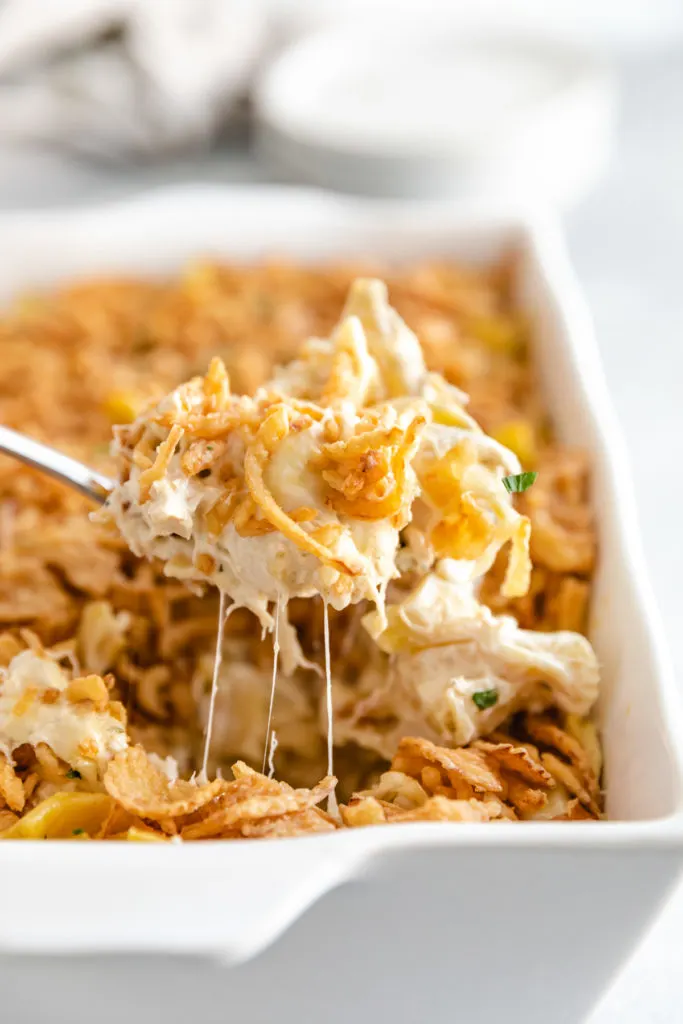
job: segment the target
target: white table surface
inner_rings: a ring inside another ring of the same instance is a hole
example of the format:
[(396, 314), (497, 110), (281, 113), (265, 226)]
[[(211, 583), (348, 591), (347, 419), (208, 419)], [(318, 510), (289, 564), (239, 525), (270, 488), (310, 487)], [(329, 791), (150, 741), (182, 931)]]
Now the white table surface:
[[(571, 251), (595, 318), (607, 376), (628, 443), (636, 480), (646, 552), (679, 677), (683, 681), (683, 655), (676, 631), (683, 620), (680, 525), (683, 502), (683, 211), (683, 53), (674, 53), (624, 70), (621, 121), (616, 155), (608, 176), (590, 198), (565, 219)], [(36, 1024), (41, 1021), (109, 1024), (124, 1020), (131, 1024), (162, 1018), (167, 1022), (228, 1020), (230, 975), (212, 963), (187, 963), (179, 987), (178, 965), (159, 957), (144, 967), (140, 962), (118, 961), (116, 966), (100, 961), (0, 957), (0, 1020)], [(68, 174), (53, 160), (29, 161), (0, 154), (0, 207), (55, 204), (124, 193), (168, 181), (268, 181), (268, 175), (238, 150), (224, 152), (199, 164), (181, 163), (166, 169), (151, 168), (114, 175), (90, 169)], [(683, 890), (682, 886), (590, 1019), (590, 1024), (678, 1024), (683, 1021)]]

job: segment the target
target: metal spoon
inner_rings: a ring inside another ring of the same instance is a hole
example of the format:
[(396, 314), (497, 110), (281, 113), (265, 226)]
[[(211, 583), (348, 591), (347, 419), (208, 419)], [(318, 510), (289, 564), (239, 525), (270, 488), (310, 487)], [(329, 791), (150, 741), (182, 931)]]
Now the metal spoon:
[(99, 504), (103, 503), (116, 484), (113, 480), (78, 461), (50, 447), (36, 441), (22, 434), (0, 425), (0, 452), (15, 458), (63, 482)]

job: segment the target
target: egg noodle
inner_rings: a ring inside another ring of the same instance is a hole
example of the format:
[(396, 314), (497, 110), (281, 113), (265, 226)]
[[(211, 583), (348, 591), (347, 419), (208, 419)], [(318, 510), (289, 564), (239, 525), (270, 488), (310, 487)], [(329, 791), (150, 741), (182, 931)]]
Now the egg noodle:
[(0, 463), (0, 838), (123, 838), (146, 841), (285, 836), (391, 822), (598, 818), (602, 814), (600, 742), (591, 715), (598, 695), (599, 669), (584, 630), (596, 549), (584, 458), (554, 443), (530, 365), (526, 325), (513, 306), (514, 259), (483, 271), (436, 264), (398, 272), (387, 268), (199, 265), (175, 282), (101, 281), (23, 300), (0, 321), (0, 418), (111, 473), (118, 482), (103, 508), (91, 515), (84, 501), (27, 469)]

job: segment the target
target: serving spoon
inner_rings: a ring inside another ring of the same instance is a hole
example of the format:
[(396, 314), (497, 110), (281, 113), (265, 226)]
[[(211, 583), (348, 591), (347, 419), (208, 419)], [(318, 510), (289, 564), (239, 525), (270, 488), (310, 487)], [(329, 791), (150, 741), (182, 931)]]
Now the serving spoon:
[(97, 503), (102, 505), (115, 485), (115, 481), (105, 475), (94, 470), (77, 460), (0, 424), (0, 453), (5, 454), (39, 470), (66, 484)]

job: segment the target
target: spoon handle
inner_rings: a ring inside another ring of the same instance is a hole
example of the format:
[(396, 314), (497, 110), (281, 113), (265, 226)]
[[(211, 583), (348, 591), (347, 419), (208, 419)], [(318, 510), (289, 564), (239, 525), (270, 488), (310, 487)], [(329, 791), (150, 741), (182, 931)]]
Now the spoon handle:
[(22, 434), (0, 425), (0, 452), (15, 458), (65, 483), (96, 502), (102, 505), (114, 485), (114, 481), (104, 475), (93, 470), (82, 463), (50, 447), (36, 441)]

